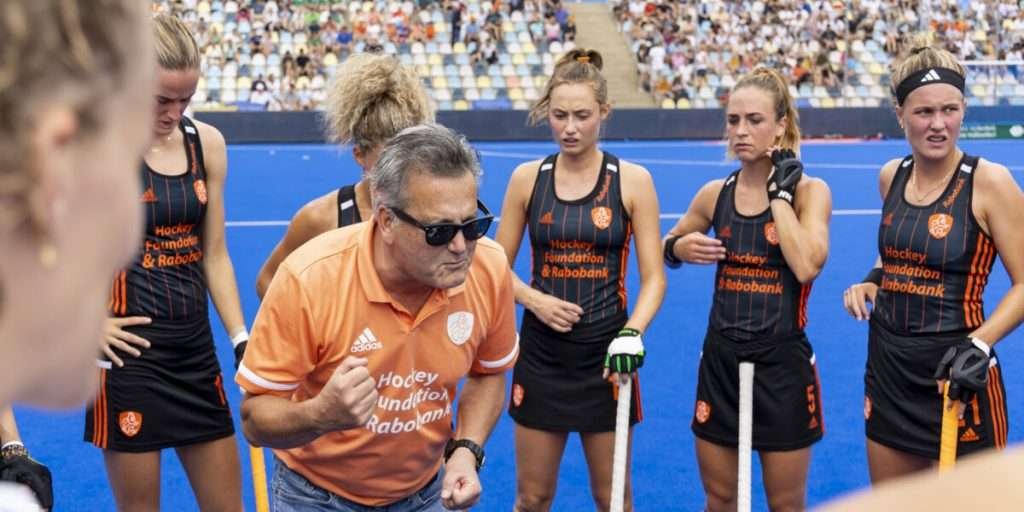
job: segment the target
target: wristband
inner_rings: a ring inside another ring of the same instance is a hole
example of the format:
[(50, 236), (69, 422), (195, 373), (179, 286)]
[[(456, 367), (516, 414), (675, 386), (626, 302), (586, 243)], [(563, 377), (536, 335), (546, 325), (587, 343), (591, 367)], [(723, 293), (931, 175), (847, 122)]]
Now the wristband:
[(6, 459), (12, 457), (23, 456), (27, 457), (28, 453), (26, 448), (22, 442), (18, 441), (11, 441), (4, 444), (0, 450), (0, 459)]
[(989, 344), (978, 338), (972, 336), (969, 338), (973, 345), (979, 349), (987, 355), (985, 356), (991, 356), (991, 348)]
[(236, 331), (231, 337), (231, 342), (233, 347), (237, 347), (242, 342), (248, 341), (249, 337), (249, 333), (245, 327), (240, 328), (242, 329)]
[(673, 268), (678, 268), (684, 262), (676, 256), (674, 252), (675, 243), (682, 237), (677, 235), (667, 238), (664, 243), (663, 254), (664, 259), (667, 265)]

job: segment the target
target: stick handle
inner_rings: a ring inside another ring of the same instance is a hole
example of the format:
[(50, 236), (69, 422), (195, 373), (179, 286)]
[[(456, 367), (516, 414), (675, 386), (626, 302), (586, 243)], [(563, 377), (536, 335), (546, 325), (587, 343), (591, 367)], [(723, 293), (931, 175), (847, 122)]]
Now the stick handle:
[(940, 446), (939, 467), (940, 471), (945, 471), (953, 468), (956, 462), (958, 438), (957, 438), (959, 422), (958, 414), (959, 406), (958, 401), (951, 401), (948, 395), (949, 387), (949, 383), (947, 380), (944, 385), (943, 396), (943, 402), (942, 425), (940, 441)]
[(254, 492), (255, 503), (257, 512), (269, 512), (269, 503), (264, 454), (262, 447), (249, 446), (250, 461)]
[[(249, 447), (250, 463), (254, 494), (255, 507), (256, 512), (269, 512), (269, 505), (268, 488), (266, 476), (266, 468), (263, 448), (251, 445), (247, 443)], [(240, 394), (244, 397), (246, 393), (244, 388), (239, 387)]]
[(610, 512), (622, 512), (624, 507), (625, 493), (625, 484), (629, 435), (629, 430), (632, 378), (628, 375), (620, 375), (617, 404), (616, 423), (614, 441), (612, 485)]
[(739, 413), (738, 436), (738, 464), (737, 487), (737, 512), (749, 512), (751, 508), (751, 475), (753, 388), (754, 366), (753, 362), (740, 362), (739, 367)]

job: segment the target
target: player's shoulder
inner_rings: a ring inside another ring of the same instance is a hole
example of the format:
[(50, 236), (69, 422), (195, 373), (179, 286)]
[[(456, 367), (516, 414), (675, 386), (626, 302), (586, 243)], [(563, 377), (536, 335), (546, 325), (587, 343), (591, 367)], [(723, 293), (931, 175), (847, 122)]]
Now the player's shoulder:
[(189, 118), (196, 128), (198, 132), (199, 137), (203, 144), (204, 148), (214, 149), (226, 147), (226, 142), (222, 133), (215, 127), (207, 123), (198, 120), (194, 118)]
[(983, 158), (979, 158), (975, 177), (975, 181), (983, 186), (990, 186), (994, 187), (1005, 186), (1010, 186), (1014, 181), (1012, 174), (1006, 166)]
[(696, 198), (707, 200), (707, 199), (716, 200), (727, 183), (734, 179), (731, 174), (730, 176), (723, 178), (717, 178), (709, 181), (702, 185), (696, 194)]
[(524, 162), (516, 166), (512, 174), (512, 179), (530, 179), (536, 176), (540, 171), (540, 167), (544, 161), (543, 159), (536, 159), (530, 161)]
[(296, 225), (305, 231), (321, 233), (337, 227), (337, 190), (322, 195), (309, 201), (299, 209), (293, 217), (291, 224)]
[(623, 176), (650, 176), (648, 169), (641, 165), (624, 159), (618, 158), (618, 169)]
[(904, 165), (909, 165), (911, 161), (904, 157), (891, 159), (884, 164), (883, 165), (880, 170), (880, 179), (891, 181), (893, 177), (900, 167)]

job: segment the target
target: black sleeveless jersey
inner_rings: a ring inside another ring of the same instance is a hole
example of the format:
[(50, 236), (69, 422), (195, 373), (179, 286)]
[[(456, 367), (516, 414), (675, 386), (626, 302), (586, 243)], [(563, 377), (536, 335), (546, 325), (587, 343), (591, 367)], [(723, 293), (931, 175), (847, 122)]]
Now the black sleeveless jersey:
[(154, 319), (179, 320), (207, 316), (207, 285), (203, 267), (203, 243), (202, 228), (206, 211), (207, 193), (205, 184), (206, 172), (204, 164), (202, 147), (196, 126), (187, 118), (182, 118), (179, 128), (183, 133), (184, 147), (187, 157), (187, 168), (181, 175), (167, 176), (155, 172), (143, 161), (141, 168), (143, 191), (141, 198), (145, 215), (145, 234), (140, 252), (129, 267), (116, 275), (109, 303), (110, 313), (115, 316), (147, 316)]
[(878, 241), (883, 268), (882, 282), (874, 305), (873, 318), (897, 334), (939, 333), (970, 330), (981, 325), (984, 320), (983, 294), (996, 254), (995, 245), (990, 237), (981, 230), (972, 212), (973, 177), (978, 168), (978, 158), (964, 154), (945, 190), (933, 203), (923, 206), (910, 205), (905, 198), (906, 188), (913, 169), (913, 160), (910, 156), (903, 160), (897, 170), (884, 203)]
[(804, 329), (807, 323), (807, 304), (812, 284), (801, 284), (784, 259), (770, 208), (755, 216), (745, 216), (736, 211), (735, 192), (739, 175), (737, 170), (727, 178), (717, 199), (712, 222), (716, 238), (722, 241), (727, 252), (726, 258), (717, 264), (713, 302), (709, 320), (710, 327), (730, 339), (744, 341), (791, 335)]
[(631, 222), (622, 202), (618, 159), (605, 151), (595, 188), (589, 194), (579, 200), (567, 201), (556, 198), (555, 177), (557, 154), (547, 157), (540, 166), (528, 207), (528, 223), (532, 252), (531, 286), (539, 291), (576, 304), (584, 310), (580, 323), (589, 323), (622, 314), (627, 310), (625, 280), (631, 234)]
[(362, 222), (358, 206), (356, 202), (355, 185), (346, 185), (338, 190), (337, 196), (338, 218), (338, 228)]

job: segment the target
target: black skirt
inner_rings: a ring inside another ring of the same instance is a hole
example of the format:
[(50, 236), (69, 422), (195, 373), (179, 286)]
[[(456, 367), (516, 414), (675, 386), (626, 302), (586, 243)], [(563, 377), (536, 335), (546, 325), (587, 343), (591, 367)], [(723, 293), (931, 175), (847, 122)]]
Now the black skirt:
[(234, 429), (230, 410), (223, 387), (223, 378), (216, 355), (208, 317), (201, 317), (193, 320), (168, 322), (155, 320), (149, 325), (129, 327), (128, 331), (148, 340), (152, 345), (137, 358), (125, 353), (118, 354), (126, 365), (118, 368), (107, 362), (100, 362), (100, 391), (86, 412), (84, 440), (104, 449), (127, 452), (145, 452), (215, 440), (233, 435)]
[[(614, 431), (617, 407), (617, 386), (602, 377), (604, 361), (608, 346), (628, 319), (624, 312), (612, 318), (584, 325), (576, 324), (570, 333), (560, 333), (551, 329), (527, 310), (523, 317), (520, 333), (520, 354), (514, 369), (509, 414), (517, 424), (533, 429), (572, 432), (601, 432)], [(633, 386), (630, 423), (634, 425), (642, 419), (639, 380), (635, 375)]]

